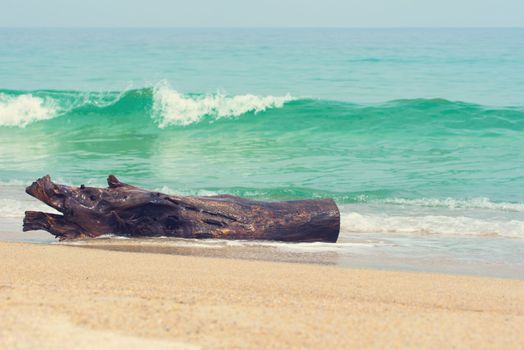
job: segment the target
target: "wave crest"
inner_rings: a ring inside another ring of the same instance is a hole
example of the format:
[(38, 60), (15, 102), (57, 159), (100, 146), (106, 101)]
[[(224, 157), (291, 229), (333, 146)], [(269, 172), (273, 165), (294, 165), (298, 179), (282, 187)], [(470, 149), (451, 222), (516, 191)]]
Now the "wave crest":
[[(524, 110), (520, 108), (503, 107), (497, 108), (439, 99), (423, 99), (399, 100), (370, 105), (357, 105), (350, 102), (307, 98), (295, 98), (288, 94), (283, 96), (243, 94), (239, 95), (187, 93), (181, 93), (171, 88), (167, 82), (160, 82), (156, 86), (136, 89), (127, 88), (119, 91), (92, 91), (46, 90), (24, 91), (0, 89), (0, 127), (25, 127), (36, 122), (58, 117), (83, 118), (92, 123), (113, 123), (116, 117), (120, 122), (129, 121), (141, 129), (147, 124), (159, 128), (175, 125), (183, 126), (198, 123), (205, 120), (211, 122), (215, 120), (284, 108), (288, 111), (285, 121), (281, 120), (281, 114), (267, 112), (268, 123), (283, 122), (290, 126), (314, 125), (331, 130), (358, 132), (384, 131), (402, 134), (415, 128), (419, 131), (429, 130), (440, 135), (454, 135), (458, 132), (482, 132), (487, 136), (503, 135), (508, 129), (511, 133), (524, 130)], [(64, 118), (69, 128), (77, 124)], [(52, 121), (56, 128), (60, 122)]]
[(289, 95), (277, 97), (275, 96), (259, 96), (248, 94), (244, 95), (228, 96), (221, 93), (198, 96), (184, 95), (163, 84), (154, 89), (153, 100), (153, 118), (158, 124), (160, 128), (164, 128), (170, 125), (189, 125), (201, 121), (203, 117), (207, 116), (217, 119), (227, 117), (237, 117), (243, 114), (250, 112), (258, 113), (269, 109), (283, 107), (285, 103), (295, 99)]
[(0, 93), (0, 126), (13, 126), (22, 127), (22, 128), (35, 121), (51, 119), (57, 115), (58, 111), (58, 107), (55, 101), (50, 98), (43, 98), (35, 96), (31, 94), (24, 94), (16, 96), (11, 96), (6, 94)]

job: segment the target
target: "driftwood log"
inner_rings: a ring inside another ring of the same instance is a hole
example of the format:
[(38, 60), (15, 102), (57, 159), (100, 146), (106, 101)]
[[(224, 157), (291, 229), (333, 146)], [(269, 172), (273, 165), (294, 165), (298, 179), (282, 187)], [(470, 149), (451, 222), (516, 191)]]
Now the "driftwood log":
[(76, 187), (54, 184), (49, 176), (42, 177), (26, 188), (26, 192), (62, 213), (62, 215), (31, 211), (26, 211), (22, 230), (46, 230), (62, 240), (95, 237), (107, 234), (126, 236), (147, 237), (163, 236), (187, 238), (206, 238), (285, 241), (296, 242), (336, 242), (339, 233), (340, 221), (339, 211), (334, 201), (330, 199), (320, 199), (279, 202), (262, 202), (226, 195), (203, 197), (168, 195), (143, 189), (122, 183), (114, 176), (110, 175), (107, 180), (109, 188)]

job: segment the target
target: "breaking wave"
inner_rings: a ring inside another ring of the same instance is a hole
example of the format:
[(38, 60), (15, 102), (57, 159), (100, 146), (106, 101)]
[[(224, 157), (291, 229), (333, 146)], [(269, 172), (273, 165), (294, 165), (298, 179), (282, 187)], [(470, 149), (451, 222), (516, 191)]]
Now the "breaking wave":
[(117, 111), (122, 114), (134, 114), (138, 112), (146, 115), (156, 123), (158, 127), (164, 128), (170, 125), (177, 125), (184, 126), (200, 122), (205, 116), (214, 119), (240, 116), (249, 112), (257, 113), (276, 108), (282, 108), (285, 103), (295, 100), (291, 95), (279, 96), (260, 96), (249, 94), (230, 96), (223, 93), (207, 94), (184, 94), (172, 89), (167, 84), (163, 83), (154, 87), (135, 90), (126, 90), (119, 92), (39, 91), (28, 92), (8, 90), (0, 90), (0, 126), (24, 128), (33, 123), (66, 115), (83, 116), (103, 115)]
[(0, 93), (0, 126), (17, 126), (22, 128), (33, 122), (50, 119), (57, 115), (58, 107), (56, 101), (51, 98), (43, 98), (35, 96), (31, 94), (24, 94), (16, 96), (8, 95), (4, 93)]
[(283, 107), (285, 103), (294, 100), (290, 95), (277, 97), (275, 96), (258, 96), (250, 94), (243, 95), (229, 96), (221, 93), (206, 95), (185, 95), (171, 89), (168, 86), (162, 85), (154, 89), (153, 100), (153, 117), (161, 128), (171, 125), (187, 125), (199, 122), (203, 117), (208, 116), (215, 119), (230, 117), (237, 117), (248, 112), (258, 113), (273, 108), (279, 108)]
[(147, 124), (163, 129), (173, 126), (185, 126), (199, 124), (204, 121), (211, 123), (221, 119), (225, 120), (250, 114), (284, 110), (285, 114), (274, 114), (279, 122), (308, 123), (318, 128), (325, 125), (337, 130), (349, 123), (368, 132), (376, 132), (380, 130), (399, 130), (400, 125), (425, 125), (429, 124), (447, 132), (453, 132), (458, 129), (465, 131), (480, 130), (488, 130), (492, 136), (505, 130), (524, 130), (524, 109), (515, 107), (499, 107), (495, 108), (441, 99), (419, 99), (390, 101), (381, 104), (359, 105), (344, 101), (322, 100), (294, 97), (288, 94), (281, 96), (244, 94), (230, 95), (220, 92), (208, 94), (182, 93), (173, 89), (166, 83), (160, 83), (153, 87), (115, 91), (92, 92), (46, 90), (30, 91), (0, 90), (0, 127), (15, 127), (24, 128), (31, 125), (56, 119), (68, 122), (68, 127), (75, 126), (74, 121), (67, 118), (95, 122), (130, 121), (140, 128)]

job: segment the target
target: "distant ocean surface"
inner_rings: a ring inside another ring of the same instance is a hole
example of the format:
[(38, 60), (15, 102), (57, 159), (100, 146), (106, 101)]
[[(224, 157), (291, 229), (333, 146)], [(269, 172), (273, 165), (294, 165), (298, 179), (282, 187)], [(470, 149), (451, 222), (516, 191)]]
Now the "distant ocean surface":
[(103, 186), (107, 174), (115, 174), (128, 183), (165, 192), (198, 195), (225, 193), (266, 200), (334, 197), (342, 212), (341, 242), (334, 245), (279, 245), (279, 249), (336, 254), (335, 263), (416, 269), (484, 274), (524, 278), (524, 29), (0, 29), (0, 227), (0, 239), (16, 230), (20, 240), (32, 240), (20, 228), (24, 210), (33, 208), (46, 209), (22, 192), (25, 185), (48, 173), (58, 182)]

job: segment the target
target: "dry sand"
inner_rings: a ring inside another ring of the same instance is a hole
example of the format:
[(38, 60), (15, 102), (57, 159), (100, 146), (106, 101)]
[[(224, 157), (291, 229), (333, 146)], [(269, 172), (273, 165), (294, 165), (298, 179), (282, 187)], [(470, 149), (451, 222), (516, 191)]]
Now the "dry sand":
[(431, 274), (352, 269), (336, 267), (153, 254), (104, 251), (68, 246), (0, 243), (0, 349), (109, 349), (274, 348), (468, 348), (476, 349), (491, 348), (524, 349), (524, 281)]

